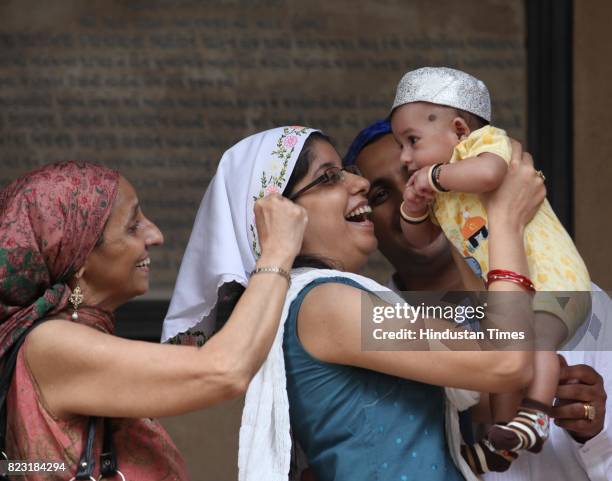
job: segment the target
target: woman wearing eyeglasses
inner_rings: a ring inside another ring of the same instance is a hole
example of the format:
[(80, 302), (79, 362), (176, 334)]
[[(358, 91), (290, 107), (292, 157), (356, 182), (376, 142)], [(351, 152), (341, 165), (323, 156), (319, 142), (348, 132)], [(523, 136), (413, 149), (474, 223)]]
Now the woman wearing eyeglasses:
[[(281, 326), (268, 358), (247, 391), (240, 435), (239, 481), (287, 481), (292, 446), (289, 427), (303, 448), (317, 480), (463, 480), (446, 447), (444, 428), (444, 399), (442, 385), (497, 393), (523, 387), (529, 380), (529, 353), (519, 352), (385, 351), (363, 351), (361, 343), (362, 302), (365, 294), (370, 300), (386, 288), (357, 273), (377, 246), (367, 200), (369, 183), (354, 170), (343, 169), (340, 157), (327, 137), (316, 131), (300, 127), (287, 127), (263, 132), (247, 138), (228, 151), (204, 197), (183, 262), (164, 329), (165, 338), (187, 331), (208, 334), (216, 326), (211, 314), (214, 305), (221, 312), (224, 299), (215, 288), (233, 281), (244, 284), (244, 274), (258, 256), (257, 240), (249, 221), (249, 203), (268, 192), (281, 192), (305, 209), (309, 218), (301, 248), (291, 273), (291, 285), (284, 305)], [(521, 232), (546, 194), (531, 165), (521, 162), (521, 152), (516, 152), (506, 181), (487, 201), (487, 207), (501, 223), (490, 226), (490, 264), (526, 274), (527, 268)], [(512, 283), (492, 283), (490, 290), (514, 290)], [(303, 146), (294, 163), (287, 155), (305, 138)], [(215, 218), (214, 232), (208, 222)]]

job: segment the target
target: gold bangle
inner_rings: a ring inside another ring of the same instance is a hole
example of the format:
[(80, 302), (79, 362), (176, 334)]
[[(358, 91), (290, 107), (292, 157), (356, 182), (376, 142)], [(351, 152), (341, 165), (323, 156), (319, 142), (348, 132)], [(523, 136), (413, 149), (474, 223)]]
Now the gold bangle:
[(276, 266), (269, 266), (265, 267), (257, 267), (250, 273), (250, 277), (256, 274), (267, 273), (271, 273), (280, 275), (285, 278), (290, 286), (291, 284), (291, 278), (290, 273), (286, 270), (280, 267)]
[(430, 214), (428, 209), (427, 211), (424, 215), (417, 217), (413, 217), (409, 216), (403, 211), (404, 203), (403, 201), (400, 205), (400, 215), (402, 219), (406, 222), (410, 224), (419, 224), (424, 222), (428, 219)]

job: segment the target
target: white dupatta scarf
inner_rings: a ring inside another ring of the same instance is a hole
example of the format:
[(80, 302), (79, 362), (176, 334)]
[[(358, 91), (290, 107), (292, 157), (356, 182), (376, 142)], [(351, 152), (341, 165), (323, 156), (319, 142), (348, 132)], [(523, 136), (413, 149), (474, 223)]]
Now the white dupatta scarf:
[[(202, 200), (181, 266), (168, 312), (163, 324), (162, 343), (182, 333), (211, 336), (215, 327), (215, 307), (217, 303), (219, 286), (233, 281), (245, 286), (260, 254), (254, 216), (254, 204), (257, 199), (274, 192), (281, 194), (287, 184), (306, 139), (316, 130), (297, 126), (276, 128), (245, 138), (225, 152)], [(240, 432), (239, 451), (239, 480), (244, 481), (287, 481), (290, 466), (291, 444), (286, 383), (282, 350), (283, 323), (281, 322), (272, 350), (264, 364), (251, 382), (247, 391)]]
[(163, 324), (161, 341), (166, 342), (180, 333), (200, 331), (207, 336), (212, 336), (219, 286), (234, 281), (246, 287), (250, 273), (254, 268), (260, 252), (254, 217), (254, 204), (257, 199), (272, 193), (282, 193), (293, 171), (297, 159), (308, 136), (316, 130), (298, 126), (292, 127), (281, 127), (255, 134), (240, 141), (224, 153), (220, 161), (215, 175), (209, 184), (199, 208), (187, 247), (183, 257), (169, 309)]

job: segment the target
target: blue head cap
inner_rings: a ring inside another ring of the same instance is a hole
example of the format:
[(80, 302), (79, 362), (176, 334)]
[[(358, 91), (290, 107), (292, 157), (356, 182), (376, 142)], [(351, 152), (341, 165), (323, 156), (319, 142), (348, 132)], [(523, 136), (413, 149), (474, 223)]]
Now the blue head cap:
[(382, 136), (392, 132), (391, 125), (389, 119), (383, 119), (375, 122), (361, 131), (352, 142), (343, 160), (344, 165), (354, 165), (359, 154), (366, 146)]

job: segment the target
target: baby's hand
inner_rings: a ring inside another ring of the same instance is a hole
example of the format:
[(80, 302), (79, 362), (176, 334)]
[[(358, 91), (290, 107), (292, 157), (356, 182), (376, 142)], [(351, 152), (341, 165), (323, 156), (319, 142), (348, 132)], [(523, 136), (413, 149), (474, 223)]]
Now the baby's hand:
[(418, 217), (424, 214), (427, 210), (429, 200), (426, 198), (418, 194), (412, 182), (412, 176), (406, 185), (406, 186), (403, 192), (403, 204), (402, 208), (405, 214), (411, 217)]
[(409, 178), (408, 184), (412, 184), (415, 190), (418, 195), (425, 198), (429, 200), (433, 200), (436, 194), (435, 190), (433, 190), (429, 181), (429, 167), (425, 167), (418, 170)]

